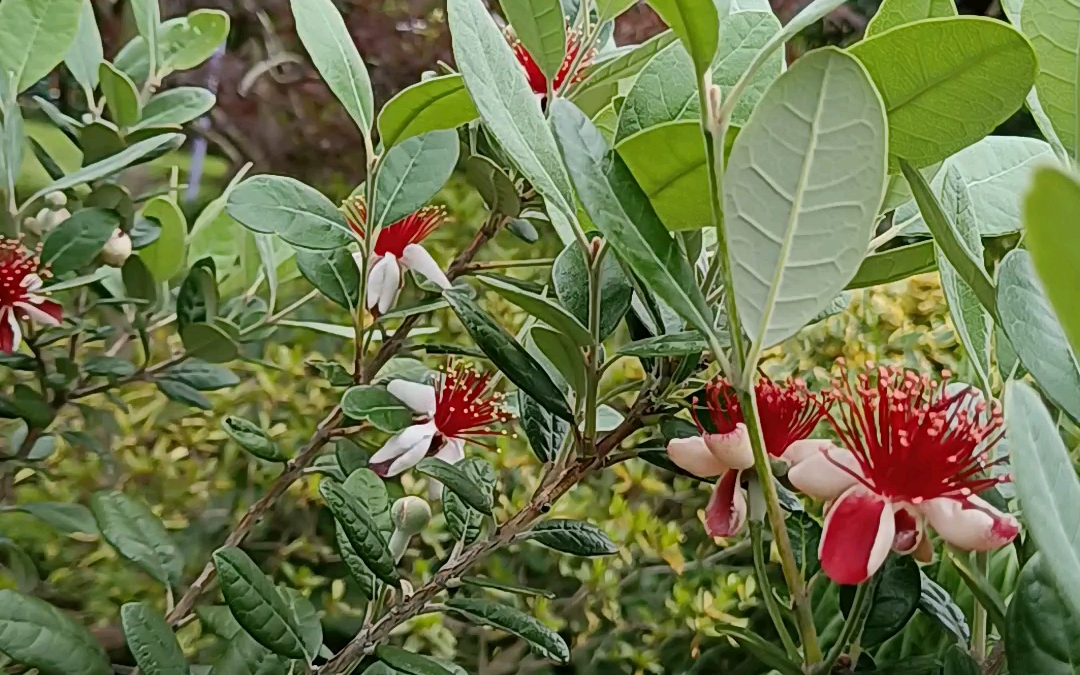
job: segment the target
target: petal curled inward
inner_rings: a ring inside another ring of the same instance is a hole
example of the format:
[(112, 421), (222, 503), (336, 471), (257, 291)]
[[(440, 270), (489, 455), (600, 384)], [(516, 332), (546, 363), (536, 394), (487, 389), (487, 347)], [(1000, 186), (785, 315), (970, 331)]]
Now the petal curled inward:
[(382, 477), (393, 477), (409, 469), (425, 457), (429, 450), (436, 431), (434, 424), (430, 422), (422, 424), (414, 425), (408, 427), (389, 439), (380, 450), (373, 455), (369, 462), (369, 467), (378, 475)]
[(377, 308), (379, 314), (384, 314), (391, 309), (397, 297), (401, 281), (401, 273), (396, 258), (391, 254), (386, 254), (375, 261), (370, 270), (368, 279), (367, 300), (368, 309)]
[(789, 480), (796, 489), (811, 497), (825, 501), (834, 500), (860, 481), (855, 477), (862, 475), (858, 460), (850, 451), (835, 445), (829, 444), (820, 449), (818, 453), (809, 455), (789, 469), (787, 476)]
[(727, 433), (705, 434), (704, 439), (708, 448), (720, 463), (728, 467), (739, 470), (744, 470), (752, 467), (754, 463), (753, 453), (747, 429), (744, 423), (739, 422), (733, 430)]
[(745, 490), (740, 486), (740, 480), (741, 471), (729, 470), (719, 480), (706, 508), (705, 527), (707, 534), (713, 537), (728, 537), (733, 536), (739, 532), (745, 522), (747, 514), (747, 506)]
[(451, 285), (446, 275), (426, 249), (418, 244), (408, 244), (404, 249), (401, 260), (403, 265), (443, 289), (449, 289)]
[(708, 448), (703, 438), (699, 436), (673, 439), (667, 443), (667, 454), (676, 465), (688, 472), (703, 478), (718, 476), (728, 470), (728, 467), (719, 461)]
[(825, 518), (823, 532), (819, 548), (819, 555), (824, 573), (836, 583), (843, 585), (859, 584), (871, 577), (885, 561), (895, 537), (895, 520), (893, 507), (886, 499), (857, 484), (845, 492), (832, 506)]
[(62, 318), (62, 307), (60, 304), (47, 299), (41, 296), (32, 295), (24, 302), (18, 302), (14, 305), (24, 311), (29, 318), (38, 323), (45, 326), (60, 326)]
[(790, 444), (779, 457), (790, 466), (794, 466), (806, 459), (829, 449), (834, 445), (829, 439), (815, 439), (809, 438), (796, 441)]
[(434, 415), (436, 408), (436, 389), (429, 385), (399, 379), (395, 379), (386, 384), (388, 392), (415, 412), (429, 416)]
[(918, 548), (924, 536), (923, 516), (916, 508), (909, 505), (894, 504), (894, 518), (895, 532), (891, 549), (903, 555), (910, 554)]
[(0, 307), (0, 352), (11, 354), (20, 346), (21, 340), (21, 330), (17, 320), (11, 307)]
[(959, 549), (969, 551), (987, 551), (999, 548), (1011, 542), (1019, 533), (1019, 523), (1014, 516), (1001, 512), (979, 497), (971, 496), (964, 499), (945, 497), (936, 498), (919, 505), (931, 527), (949, 544)]

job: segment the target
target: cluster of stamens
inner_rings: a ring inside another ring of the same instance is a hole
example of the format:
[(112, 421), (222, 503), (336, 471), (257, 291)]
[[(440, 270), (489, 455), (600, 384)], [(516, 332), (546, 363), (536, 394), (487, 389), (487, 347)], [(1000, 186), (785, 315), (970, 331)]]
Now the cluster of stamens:
[[(418, 244), (436, 229), (446, 220), (447, 214), (444, 206), (426, 206), (381, 229), (375, 241), (374, 254), (380, 257), (389, 253), (400, 259), (408, 244)], [(354, 196), (345, 200), (340, 209), (351, 229), (361, 238), (365, 238), (367, 227), (367, 207), (363, 196)]]
[(0, 307), (7, 306), (12, 306), (17, 302), (26, 301), (28, 294), (25, 279), (32, 274), (36, 274), (43, 279), (52, 276), (47, 267), (42, 264), (40, 258), (41, 244), (37, 246), (33, 252), (28, 251), (19, 240), (7, 239), (0, 239)]
[(463, 439), (468, 436), (506, 435), (507, 431), (490, 429), (493, 425), (505, 424), (513, 418), (504, 403), (505, 393), (492, 391), (491, 382), (494, 374), (490, 372), (481, 373), (474, 366), (458, 361), (451, 361), (447, 367), (440, 369), (439, 381), (436, 386), (436, 411), (433, 420), (438, 431), (443, 437)]
[[(595, 48), (589, 50), (578, 59), (578, 54), (582, 45), (582, 36), (580, 31), (569, 27), (566, 32), (566, 50), (564, 59), (551, 84), (553, 89), (559, 89), (569, 76), (569, 84), (573, 84), (582, 80), (584, 76), (584, 69), (590, 64), (596, 53)], [(510, 28), (507, 28), (506, 35), (516, 57), (525, 70), (528, 83), (535, 94), (546, 95), (548, 82), (546, 77), (522, 43), (513, 34)], [(578, 60), (575, 72), (570, 76), (570, 70), (575, 64)]]
[(968, 497), (1008, 480), (1007, 476), (987, 477), (988, 469), (1003, 460), (985, 462), (993, 446), (1003, 436), (1003, 417), (998, 403), (988, 407), (980, 394), (971, 386), (950, 395), (944, 390), (951, 375), (946, 369), (939, 382), (900, 367), (876, 367), (869, 362), (866, 373), (859, 374), (854, 385), (845, 378), (839, 378), (827, 395), (838, 404), (839, 415), (827, 414), (843, 445), (850, 449), (858, 462), (862, 476), (836, 463), (869, 488), (882, 495), (916, 504), (938, 497)]

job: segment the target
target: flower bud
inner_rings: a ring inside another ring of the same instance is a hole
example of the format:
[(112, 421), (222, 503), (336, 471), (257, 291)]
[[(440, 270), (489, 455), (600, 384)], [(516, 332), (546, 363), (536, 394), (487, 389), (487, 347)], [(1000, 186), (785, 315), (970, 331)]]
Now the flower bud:
[(412, 496), (406, 496), (396, 501), (393, 505), (391, 511), (391, 519), (395, 527), (410, 536), (421, 532), (429, 523), (432, 515), (430, 505), (420, 497)]
[(61, 191), (55, 191), (47, 194), (45, 197), (46, 204), (51, 208), (55, 210), (66, 206), (67, 202), (67, 196)]
[(23, 229), (39, 236), (41, 235), (41, 224), (38, 218), (33, 216), (28, 216), (23, 221)]
[(62, 207), (55, 210), (44, 208), (39, 211), (36, 217), (39, 234), (44, 235), (69, 218), (71, 214), (67, 209)]
[(113, 267), (121, 268), (132, 253), (133, 248), (130, 236), (118, 227), (103, 248), (100, 254), (100, 259), (103, 264)]

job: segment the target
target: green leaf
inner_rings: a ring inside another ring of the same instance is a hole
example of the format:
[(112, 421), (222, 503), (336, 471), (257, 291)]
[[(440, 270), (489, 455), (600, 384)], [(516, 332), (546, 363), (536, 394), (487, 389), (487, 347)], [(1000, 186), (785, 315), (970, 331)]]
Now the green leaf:
[(83, 0), (77, 31), (73, 41), (64, 58), (64, 62), (68, 69), (90, 97), (99, 84), (99, 67), (103, 60), (103, 46), (94, 11), (92, 0)]
[(245, 450), (255, 456), (265, 460), (278, 462), (287, 461), (289, 457), (258, 425), (245, 419), (234, 416), (227, 416), (222, 423), (222, 427), (226, 434)]
[(725, 223), (733, 266), (736, 306), (753, 343), (747, 368), (756, 368), (756, 354), (796, 333), (846, 286), (862, 262), (884, 192), (886, 124), (882, 103), (863, 67), (852, 57), (834, 48), (813, 51), (797, 61), (767, 92), (735, 140), (724, 182)]
[(215, 605), (209, 606), (203, 605), (196, 608), (195, 613), (201, 625), (203, 634), (209, 633), (226, 640), (231, 640), (234, 636), (243, 631), (242, 627), (236, 621), (228, 607), (224, 605)]
[(395, 670), (406, 675), (455, 675), (451, 671), (431, 659), (397, 647), (382, 644), (375, 647), (375, 657)]
[[(556, 259), (551, 270), (553, 287), (560, 302), (581, 325), (587, 325), (589, 310), (589, 274), (583, 253), (579, 245), (573, 243), (566, 246)], [(613, 333), (629, 308), (633, 297), (633, 287), (617, 258), (606, 254), (600, 268), (600, 339), (604, 340)], [(560, 327), (547, 319), (543, 319), (556, 328)]]
[(240, 383), (239, 377), (229, 369), (222, 366), (208, 363), (193, 358), (164, 370), (163, 377), (184, 383), (199, 391), (213, 391), (234, 386)]
[(1080, 420), (1080, 367), (1062, 328), (1050, 306), (1034, 268), (1028, 251), (1017, 249), (1006, 255), (999, 267), (997, 297), (1001, 326), (1024, 366), (1051, 400), (1075, 420)]
[[(226, 39), (229, 33), (230, 23), (229, 15), (218, 9), (198, 9), (183, 17), (176, 17), (160, 24), (157, 36), (158, 47), (161, 57), (158, 64), (159, 73), (195, 68), (209, 58)], [(149, 76), (149, 53), (146, 40), (141, 36), (137, 36), (121, 49), (114, 60), (115, 65), (137, 82), (145, 81)]]
[(82, 11), (82, 0), (5, 0), (0, 10), (0, 43), (5, 47), (0, 53), (0, 68), (20, 93), (48, 74), (61, 61), (76, 37)]
[(158, 196), (147, 202), (142, 211), (142, 217), (156, 221), (161, 227), (160, 236), (153, 243), (139, 251), (138, 255), (146, 264), (158, 282), (165, 282), (184, 269), (185, 242), (187, 234), (186, 218), (176, 202), (165, 196)]
[(289, 660), (272, 652), (256, 641), (246, 632), (241, 631), (231, 639), (225, 652), (216, 664), (213, 671), (214, 675), (282, 675), (290, 675), (291, 668)]
[(998, 628), (999, 632), (1004, 632), (1008, 629), (1005, 620), (1006, 608), (1000, 592), (982, 573), (971, 569), (956, 557), (949, 554), (949, 561), (976, 601), (986, 609), (990, 622)]
[(956, 16), (958, 12), (953, 0), (884, 0), (865, 28), (865, 38), (869, 38), (892, 28), (930, 18), (936, 18)]
[(955, 224), (948, 218), (939, 202), (932, 192), (924, 176), (905, 160), (901, 159), (900, 166), (911, 187), (913, 195), (938, 247), (956, 271), (958, 276), (969, 286), (979, 301), (993, 316), (997, 316), (995, 289), (985, 270), (981, 259), (975, 259), (965, 243), (960, 239)]
[(461, 75), (456, 73), (431, 78), (414, 84), (397, 93), (379, 112), (378, 127), (383, 145), (389, 148), (406, 139), (431, 131), (456, 128), (477, 118), (478, 113), (467, 92)]
[(365, 135), (369, 132), (374, 121), (374, 105), (370, 81), (365, 66), (356, 48), (340, 13), (331, 0), (291, 0), (291, 6), (297, 32), (314, 65), (330, 89), (346, 109), (352, 119)]
[(340, 555), (350, 574), (356, 582), (361, 592), (366, 599), (371, 600), (375, 598), (375, 587), (376, 581), (375, 577), (351, 544), (340, 523), (335, 523), (335, 537)]
[(534, 325), (529, 332), (529, 337), (541, 355), (537, 357), (543, 366), (545, 359), (555, 370), (547, 369), (556, 383), (568, 385), (578, 399), (583, 400), (587, 384), (586, 363), (580, 347), (564, 334), (543, 325)]
[(942, 675), (982, 675), (982, 668), (964, 648), (959, 645), (952, 645), (945, 654)]
[[(903, 629), (918, 608), (921, 595), (921, 573), (917, 564), (911, 556), (892, 555), (887, 560), (876, 578), (872, 601), (862, 634), (861, 643), (869, 647), (883, 642)], [(855, 592), (855, 586), (842, 586), (840, 590), (841, 606), (846, 614), (850, 611)]]
[(367, 421), (377, 428), (392, 433), (402, 430), (412, 424), (415, 413), (390, 393), (385, 387), (368, 385), (359, 385), (350, 388), (344, 394), (341, 401), (342, 410), (349, 418), (359, 421)]
[(305, 651), (311, 658), (318, 654), (323, 645), (323, 630), (317, 611), (310, 600), (297, 589), (278, 586), (278, 591), (296, 620)]
[(158, 285), (154, 279), (152, 274), (140, 257), (131, 255), (124, 264), (121, 270), (121, 275), (125, 291), (129, 297), (146, 300), (150, 304), (157, 303)]
[(188, 675), (190, 671), (185, 656), (171, 628), (160, 614), (143, 603), (130, 602), (122, 606), (120, 614), (124, 634), (129, 648), (141, 672), (147, 675)]
[(442, 483), (444, 487), (458, 496), (470, 507), (484, 514), (491, 515), (494, 504), (494, 498), (490, 490), (485, 490), (475, 482), (463, 470), (436, 457), (428, 457), (421, 460), (415, 467), (418, 471), (435, 479)]
[[(757, 57), (759, 50), (765, 48), (782, 29), (780, 22), (771, 11), (741, 11), (730, 14), (723, 26), (717, 59), (712, 68), (712, 81), (721, 88), (722, 97), (726, 98)], [(747, 82), (732, 112), (730, 123), (741, 127), (749, 118), (753, 110), (771, 84), (783, 71), (784, 61), (782, 52), (776, 49), (764, 60)]]
[(327, 298), (348, 310), (353, 310), (360, 305), (360, 290), (361, 280), (360, 273), (352, 255), (346, 248), (331, 250), (312, 250), (297, 248), (295, 255), (296, 265), (301, 275), (306, 279)]
[(846, 289), (857, 289), (890, 283), (918, 274), (933, 271), (937, 268), (934, 241), (929, 240), (898, 247), (866, 256), (852, 280), (847, 284)]
[[(896, 159), (904, 159), (916, 167), (928, 166), (985, 137), (1018, 109), (1034, 83), (1036, 68), (1035, 55), (1030, 43), (1016, 30), (1006, 23), (985, 17), (966, 16), (924, 20), (897, 27), (854, 45), (850, 50), (866, 67), (884, 101), (888, 116), (890, 167), (896, 173)], [(940, 48), (945, 44), (951, 46), (946, 54)]]
[(531, 597), (541, 597), (549, 599), (553, 599), (557, 597), (556, 593), (548, 590), (528, 587), (515, 584), (504, 583), (490, 578), (472, 577), (462, 577), (461, 580), (466, 585), (513, 594)]
[(636, 4), (636, 0), (597, 0), (595, 4), (598, 15), (598, 19), (600, 23), (613, 19), (628, 9)]
[(966, 644), (970, 641), (970, 629), (963, 611), (956, 604), (949, 592), (923, 573), (921, 579), (921, 592), (919, 604), (919, 608), (948, 631), (961, 643)]
[(1075, 675), (1080, 658), (1080, 627), (1074, 619), (1075, 611), (1065, 601), (1046, 559), (1051, 552), (1039, 552), (1021, 570), (1007, 615), (1008, 627), (1005, 639), (1005, 650), (1009, 665), (1011, 675)]
[(568, 432), (570, 427), (565, 421), (554, 416), (524, 392), (519, 390), (518, 395), (518, 407), (521, 424), (533, 452), (542, 463), (547, 463), (554, 460), (565, 436)]
[(490, 211), (515, 218), (521, 213), (521, 201), (513, 183), (503, 170), (492, 160), (481, 155), (472, 155), (464, 162), (464, 170), (466, 177), (481, 195)]
[[(711, 207), (707, 199), (687, 199), (687, 195), (708, 195), (708, 176), (700, 123), (695, 120), (683, 120), (654, 125), (618, 142), (616, 151), (648, 199), (660, 220), (670, 230), (678, 231), (699, 229), (712, 222)], [(665, 148), (665, 153), (656, 153), (658, 147)]]
[(567, 244), (575, 238), (570, 221), (575, 213), (572, 190), (556, 146), (534, 95), (510, 47), (481, 0), (448, 0), (447, 5), (455, 59), (460, 69), (467, 89), (481, 117), (504, 151), (512, 158), (522, 174), (545, 200), (554, 226), (562, 241)]
[(1080, 616), (1080, 530), (1075, 527), (1074, 506), (1080, 502), (1080, 486), (1068, 452), (1057, 431), (1056, 425), (1037, 394), (1027, 384), (1014, 380), (1005, 385), (1005, 417), (1008, 430), (1014, 482), (1029, 532), (1045, 557), (1043, 562), (1056, 582), (1064, 603), (1075, 615)]
[(62, 534), (81, 533), (92, 535), (97, 535), (99, 531), (93, 515), (85, 506), (76, 503), (42, 502), (28, 502), (16, 505), (13, 509), (32, 515), (50, 525)]
[(391, 517), (391, 503), (385, 483), (372, 470), (365, 468), (358, 468), (349, 473), (343, 484), (345, 491), (354, 496), (367, 511), (371, 514), (384, 536), (388, 541), (394, 529)]
[(556, 100), (552, 103), (551, 113), (557, 139), (585, 210), (620, 258), (642, 279), (653, 292), (709, 339), (715, 340), (711, 313), (698, 286), (692, 269), (674, 240), (657, 217), (644, 193), (634, 180), (624, 162), (608, 148), (601, 134), (582, 112), (569, 102)]
[(87, 358), (82, 364), (83, 371), (89, 375), (98, 376), (102, 376), (110, 378), (127, 377), (133, 375), (136, 371), (135, 365), (126, 359), (118, 357), (102, 356), (93, 356)]
[(490, 316), (482, 310), (464, 290), (458, 287), (444, 290), (443, 295), (477, 345), (507, 378), (553, 414), (567, 421), (572, 421), (574, 417), (558, 387), (535, 359), (504, 329)]
[(185, 139), (182, 134), (167, 133), (141, 141), (132, 145), (118, 153), (84, 167), (40, 189), (24, 202), (24, 206), (33, 202), (51, 192), (64, 190), (109, 176), (137, 162), (152, 153), (156, 154), (168, 145), (178, 146)]
[(428, 203), (447, 181), (457, 164), (460, 148), (460, 142), (457, 133), (451, 129), (430, 132), (404, 140), (390, 149), (384, 156), (375, 179), (374, 207), (369, 210), (369, 230), (387, 226), (409, 215)]
[(154, 56), (154, 63), (160, 65), (159, 60), (160, 52), (158, 44), (158, 33), (161, 21), (160, 8), (157, 0), (131, 0), (131, 6), (138, 33), (147, 43), (148, 52)]
[(349, 542), (368, 568), (382, 581), (392, 586), (396, 585), (399, 577), (385, 540), (376, 521), (370, 512), (339, 484), (330, 479), (324, 479), (320, 482), (319, 490), (335, 519), (342, 527)]
[(566, 21), (560, 0), (500, 0), (504, 15), (512, 26), (517, 37), (548, 81), (554, 80), (562, 65), (566, 54)]
[(353, 235), (343, 216), (326, 197), (312, 188), (294, 179), (281, 176), (262, 175), (249, 178), (240, 183), (229, 196), (226, 206), (227, 213), (250, 230), (263, 234), (276, 234), (295, 247), (313, 249), (338, 249), (353, 241)]
[(799, 567), (804, 579), (808, 580), (821, 569), (818, 553), (822, 531), (821, 525), (806, 511), (792, 513), (785, 519), (796, 563)]
[(619, 347), (617, 354), (641, 358), (683, 356), (700, 353), (709, 349), (706, 342), (696, 330), (677, 333), (648, 338), (631, 342)]
[(78, 210), (46, 235), (40, 255), (43, 264), (49, 265), (52, 272), (59, 275), (78, 270), (91, 264), (115, 231), (121, 224), (121, 219), (115, 211), (97, 208), (86, 208)]
[(182, 550), (175, 544), (161, 522), (146, 506), (118, 491), (98, 491), (91, 496), (91, 509), (98, 526), (105, 540), (114, 547), (121, 556), (133, 562), (155, 579), (169, 586), (177, 586), (182, 576), (184, 563)]
[(216, 282), (216, 266), (213, 258), (208, 256), (195, 262), (189, 270), (179, 289), (176, 302), (177, 323), (181, 330), (188, 324), (213, 321), (218, 314), (219, 294)]
[[(478, 538), (484, 515), (470, 508), (460, 497), (444, 485), (442, 493), (443, 509), (448, 529), (454, 538), (469, 544)], [(478, 458), (469, 457), (455, 465), (475, 483), (482, 486), (485, 492), (492, 493), (496, 482), (495, 470), (486, 462)]]
[(170, 125), (181, 125), (196, 119), (210, 111), (217, 100), (213, 93), (200, 87), (178, 87), (156, 94), (150, 98), (143, 109), (141, 119), (133, 126), (132, 130)]
[(571, 652), (562, 637), (535, 618), (506, 605), (491, 600), (454, 597), (446, 602), (447, 607), (452, 611), (479, 625), (493, 627), (517, 636), (529, 642), (535, 651), (542, 656), (560, 663), (568, 663)]
[(583, 347), (591, 344), (592, 340), (588, 330), (572, 315), (551, 299), (527, 291), (496, 276), (482, 275), (477, 277), (483, 284), (492, 289), (507, 300), (521, 308), (531, 315), (549, 324), (570, 339), (579, 346)]
[(721, 19), (727, 19), (728, 2), (721, 0), (648, 0), (648, 3), (677, 36), (690, 56), (694, 66), (697, 81), (701, 81), (711, 66), (716, 56), (719, 43)]
[(183, 382), (169, 379), (160, 379), (155, 382), (158, 389), (168, 398), (173, 401), (205, 410), (212, 410), (213, 406), (209, 400), (196, 389)]
[[(990, 358), (993, 321), (989, 313), (972, 290), (948, 261), (939, 246), (936, 251), (942, 289), (946, 298), (953, 323), (978, 377), (978, 383), (985, 392), (990, 389)], [(957, 170), (948, 167), (941, 205), (954, 225), (957, 238), (975, 261), (983, 260), (983, 245), (975, 215), (972, 200), (964, 183)]]
[(558, 551), (579, 556), (597, 556), (612, 555), (618, 552), (618, 548), (603, 530), (589, 523), (575, 520), (557, 518), (542, 521), (534, 526), (529, 534), (529, 539)]
[(305, 652), (296, 617), (270, 580), (242, 550), (234, 547), (221, 547), (213, 553), (213, 560), (222, 594), (234, 617), (244, 630), (260, 644), (277, 654), (291, 658), (305, 659)]
[(37, 668), (41, 675), (112, 675), (113, 671), (108, 658), (99, 641), (85, 628), (45, 601), (4, 588), (0, 593), (0, 650), (16, 662), (29, 668)]
[(1077, 58), (1076, 37), (1080, 30), (1080, 7), (1073, 3), (1056, 0), (1025, 0), (1019, 25), (1030, 40), (1038, 59), (1038, 73), (1034, 83), (1037, 97), (1060, 141), (1074, 160), (1080, 157), (1080, 75), (1077, 71)]
[(786, 654), (780, 647), (769, 642), (749, 630), (725, 623), (718, 626), (717, 630), (720, 634), (731, 638), (754, 657), (759, 662), (777, 670), (782, 675), (799, 675), (803, 672), (800, 666), (791, 662)]
[[(606, 60), (599, 60), (580, 72), (582, 80), (571, 88), (570, 97), (573, 102), (583, 109), (589, 108), (594, 114), (607, 105), (611, 98), (617, 93), (619, 81), (634, 77), (661, 51), (678, 39), (671, 30), (666, 30), (625, 53)], [(590, 103), (598, 100), (603, 102), (597, 106), (591, 106)]]
[(1077, 302), (1080, 271), (1075, 267), (1080, 259), (1080, 243), (1070, 234), (1067, 225), (1080, 206), (1080, 182), (1073, 176), (1053, 167), (1041, 167), (1035, 170), (1031, 188), (1025, 197), (1023, 216), (1026, 233), (1025, 242), (1031, 253), (1031, 259), (1043, 282), (1046, 294), (1057, 315), (1075, 353), (1080, 349), (1080, 311)]
[(141, 115), (141, 104), (136, 86), (132, 80), (124, 73), (107, 61), (103, 61), (99, 67), (99, 76), (100, 86), (113, 122), (120, 128), (127, 128), (137, 123)]
[(239, 355), (237, 346), (223, 329), (215, 325), (204, 323), (193, 323), (183, 327), (180, 332), (181, 338), (185, 348), (190, 355), (211, 363), (224, 363), (234, 360)]

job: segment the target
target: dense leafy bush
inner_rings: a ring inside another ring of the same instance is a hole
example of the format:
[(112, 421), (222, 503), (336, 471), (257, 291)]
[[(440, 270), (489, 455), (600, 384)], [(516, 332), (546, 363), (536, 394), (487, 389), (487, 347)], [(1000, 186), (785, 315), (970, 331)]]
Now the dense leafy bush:
[[(291, 0), (298, 39), (361, 135), (367, 179), (339, 205), (297, 179), (242, 170), (196, 215), (179, 207), (180, 167), (143, 195), (131, 192), (146, 165), (170, 165), (188, 124), (211, 110), (216, 97), (200, 87), (161, 88), (165, 76), (201, 65), (229, 35), (229, 16), (211, 9), (164, 21), (154, 1), (130, 3), (139, 35), (106, 62), (88, 1), (6, 0), (0, 8), (3, 133), (4, 244), (0, 249), (0, 346), (5, 382), (0, 414), (11, 420), (0, 476), (4, 564), (13, 587), (0, 590), (0, 668), (49, 674), (146, 673), (495, 673), (553, 669), (568, 662), (595, 672), (998, 672), (1069, 673), (1080, 600), (1080, 544), (1071, 525), (1080, 491), (1071, 459), (1077, 391), (1076, 245), (1062, 229), (1080, 200), (1075, 161), (1078, 80), (1060, 32), (1080, 25), (1066, 0), (1006, 3), (1014, 24), (958, 15), (952, 2), (885, 2), (850, 49), (818, 48), (785, 65), (780, 47), (843, 3), (815, 0), (784, 26), (761, 1), (652, 0), (670, 30), (636, 46), (614, 47), (610, 23), (631, 1), (505, 0), (506, 33), (479, 0), (448, 0), (456, 70), (444, 65), (376, 110), (366, 68), (331, 0)], [(32, 92), (60, 62), (83, 88), (86, 113), (74, 116)], [(937, 269), (943, 294), (894, 296), (873, 288)], [(23, 129), (44, 118), (77, 149), (76, 167)], [(988, 134), (1026, 105), (1046, 140)], [(90, 631), (63, 609), (120, 623)], [(49, 177), (27, 190), (26, 163)]]

